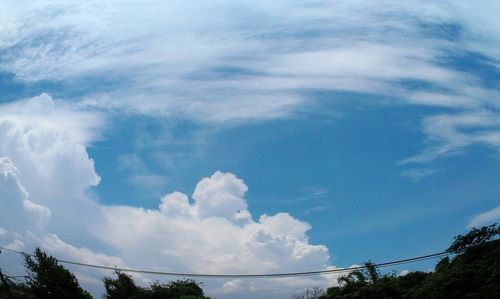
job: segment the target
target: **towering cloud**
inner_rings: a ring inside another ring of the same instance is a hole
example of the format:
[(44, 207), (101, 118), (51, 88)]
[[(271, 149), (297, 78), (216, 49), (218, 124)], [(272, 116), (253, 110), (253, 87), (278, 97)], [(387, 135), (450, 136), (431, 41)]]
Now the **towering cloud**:
[[(2, 235), (16, 236), (9, 241), (18, 249), (32, 250), (35, 243), (62, 258), (74, 259), (89, 263), (195, 273), (262, 273), (324, 268), (329, 265), (329, 252), (325, 246), (310, 244), (307, 235), (310, 226), (286, 213), (262, 215), (257, 221), (251, 216), (245, 197), (248, 188), (242, 179), (231, 173), (216, 172), (210, 176), (201, 179), (194, 189), (192, 199), (180, 192), (173, 192), (159, 199), (158, 209), (145, 209), (137, 207), (100, 205), (86, 195), (86, 190), (99, 183), (99, 177), (95, 171), (93, 162), (89, 157), (85, 147), (97, 136), (91, 132), (104, 123), (99, 114), (81, 110), (56, 101), (45, 95), (3, 106), (0, 121), (0, 186), (2, 210)], [(207, 284), (209, 291), (230, 297), (246, 289), (234, 287), (234, 282), (222, 287), (227, 281), (212, 281)], [(77, 269), (77, 273), (95, 290), (103, 273)], [(322, 285), (327, 280), (295, 280), (299, 286)], [(260, 291), (274, 292), (267, 281), (254, 282)], [(289, 295), (291, 280), (285, 280), (277, 284), (287, 288), (277, 293)], [(144, 282), (148, 277), (139, 277)]]

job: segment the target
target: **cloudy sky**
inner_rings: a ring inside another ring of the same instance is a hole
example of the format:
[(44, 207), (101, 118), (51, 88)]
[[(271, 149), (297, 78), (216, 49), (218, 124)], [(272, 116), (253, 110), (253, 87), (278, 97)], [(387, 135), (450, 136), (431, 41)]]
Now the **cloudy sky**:
[[(59, 258), (97, 264), (164, 271), (207, 273), (264, 273), (313, 270), (354, 265), (369, 259), (380, 262), (445, 250), (453, 236), (500, 219), (500, 4), (495, 1), (466, 2), (448, 1), (251, 1), (22, 1), (0, 0), (0, 246), (29, 252), (38, 246)], [(217, 298), (287, 298), (298, 289), (335, 284), (335, 276), (263, 280), (202, 280), (206, 293)], [(99, 295), (103, 288), (100, 278), (111, 273), (71, 267), (84, 287)], [(17, 256), (2, 252), (0, 263), (10, 273), (22, 271)], [(140, 283), (176, 278), (135, 276)], [(433, 263), (409, 265), (399, 270), (429, 269)]]

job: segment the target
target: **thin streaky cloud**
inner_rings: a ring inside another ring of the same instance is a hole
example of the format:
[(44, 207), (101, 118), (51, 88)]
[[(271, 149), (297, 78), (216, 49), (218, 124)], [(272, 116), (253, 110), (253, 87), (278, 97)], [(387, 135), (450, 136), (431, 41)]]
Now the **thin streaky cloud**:
[(494, 223), (500, 221), (500, 206), (474, 216), (470, 221), (467, 226), (468, 228), (479, 227), (485, 225), (489, 225)]
[[(76, 99), (82, 106), (121, 112), (216, 123), (244, 122), (292, 117), (304, 105), (322, 105), (303, 96), (306, 90), (344, 91), (394, 97), (398, 103), (449, 108), (460, 114), (472, 114), (486, 110), (498, 117), (498, 91), (485, 88), (476, 74), (449, 65), (450, 53), (480, 53), (495, 68), (500, 58), (497, 52), (490, 50), (492, 45), (500, 45), (498, 26), (496, 18), (478, 17), (500, 9), (492, 1), (472, 9), (467, 5), (443, 1), (438, 3), (418, 2), (401, 4), (390, 1), (380, 1), (375, 4), (361, 1), (308, 1), (300, 3), (292, 1), (239, 1), (229, 4), (223, 1), (195, 3), (152, 1), (142, 3), (109, 1), (105, 2), (91, 1), (68, 4), (58, 1), (26, 5), (22, 2), (4, 4), (6, 17), (0, 23), (0, 69), (15, 75), (18, 80), (32, 84), (39, 81), (76, 81), (93, 76), (118, 83), (92, 87)], [(449, 150), (431, 147), (410, 161), (423, 161), (448, 154)], [(468, 139), (473, 142), (497, 147), (496, 129), (487, 136)], [(399, 83), (406, 80), (424, 82), (434, 87), (430, 90), (415, 90)], [(448, 25), (448, 31), (437, 36), (429, 29)], [(432, 138), (437, 132), (427, 126), (424, 119), (424, 132)], [(466, 144), (453, 143), (452, 148), (463, 148)]]

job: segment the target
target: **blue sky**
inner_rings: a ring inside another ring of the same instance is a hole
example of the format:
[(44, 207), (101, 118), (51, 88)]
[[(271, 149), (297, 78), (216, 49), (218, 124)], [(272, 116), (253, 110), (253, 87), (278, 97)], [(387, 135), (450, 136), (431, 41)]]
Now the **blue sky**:
[[(400, 3), (395, 1), (308, 1), (169, 2), (99, 1), (26, 3), (7, 1), (0, 2), (0, 140), (1, 199), (5, 208), (0, 223), (0, 245), (27, 251), (38, 245), (59, 257), (95, 263), (191, 272), (281, 272), (351, 266), (366, 260), (383, 261), (445, 250), (454, 236), (472, 227), (500, 220), (500, 104), (499, 5), (493, 1), (470, 4), (449, 1)], [(289, 298), (292, 292), (308, 287), (333, 285), (336, 277), (277, 281), (208, 281), (205, 286), (214, 297)], [(81, 282), (96, 295), (103, 290), (99, 279), (104, 273), (75, 269)], [(430, 269), (433, 263), (409, 265), (395, 270)], [(142, 276), (136, 279), (144, 284), (154, 278)]]

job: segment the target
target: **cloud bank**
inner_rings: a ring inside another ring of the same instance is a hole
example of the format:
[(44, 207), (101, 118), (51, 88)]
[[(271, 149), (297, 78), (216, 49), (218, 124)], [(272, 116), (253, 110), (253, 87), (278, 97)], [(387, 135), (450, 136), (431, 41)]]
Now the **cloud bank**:
[[(0, 192), (1, 245), (15, 249), (31, 251), (37, 245), (60, 258), (103, 265), (198, 273), (264, 273), (321, 269), (329, 266), (329, 250), (324, 246), (310, 243), (307, 234), (311, 226), (284, 212), (273, 215), (262, 215), (255, 221), (251, 214), (244, 196), (248, 189), (245, 182), (232, 173), (216, 172), (198, 182), (191, 197), (179, 192), (172, 192), (162, 197), (155, 210), (128, 206), (113, 206), (101, 205), (87, 194), (86, 190), (99, 183), (99, 177), (95, 171), (93, 162), (86, 152), (86, 148), (92, 140), (88, 132), (104, 122), (100, 115), (59, 103), (46, 94), (35, 98), (0, 106)], [(242, 296), (250, 288), (250, 295), (274, 294), (278, 297), (288, 297), (294, 288), (329, 284), (326, 279), (294, 279), (246, 281), (242, 284), (220, 280), (207, 282), (206, 286), (209, 292), (224, 297)], [(101, 290), (99, 278), (108, 273), (76, 268), (75, 270), (85, 285), (96, 292)], [(138, 276), (140, 283), (157, 278)], [(96, 120), (91, 122), (80, 122), (81, 119)]]

